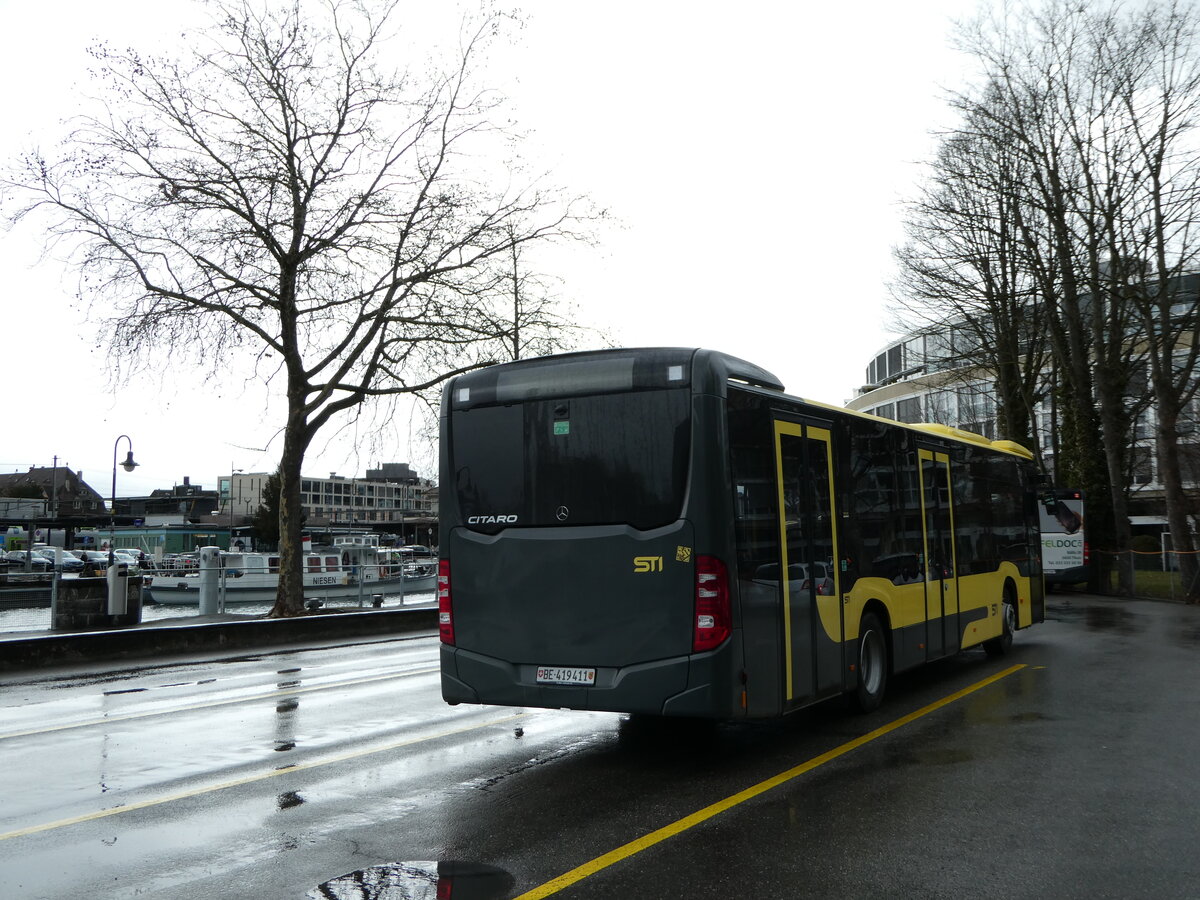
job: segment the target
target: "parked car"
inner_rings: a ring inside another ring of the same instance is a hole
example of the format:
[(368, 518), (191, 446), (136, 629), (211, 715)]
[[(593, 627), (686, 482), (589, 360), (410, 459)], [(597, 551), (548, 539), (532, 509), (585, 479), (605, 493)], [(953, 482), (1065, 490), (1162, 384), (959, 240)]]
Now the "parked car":
[(91, 568), (102, 572), (107, 570), (109, 562), (108, 554), (102, 551), (88, 550), (76, 551), (83, 554), (85, 565)]
[[(55, 559), (56, 548), (52, 547), (42, 547), (40, 548), (34, 548), (33, 552), (38, 555), (42, 556), (52, 561)], [(70, 550), (62, 550), (63, 555), (68, 556), (75, 556)], [(79, 557), (73, 557), (77, 559)]]
[(125, 563), (128, 567), (128, 571), (132, 573), (139, 573), (141, 570), (138, 559), (133, 555), (124, 550), (114, 550), (113, 553), (114, 560), (119, 563)]
[(78, 573), (82, 571), (84, 567), (84, 563), (79, 557), (69, 553), (63, 553), (61, 561), (61, 570), (64, 572)]
[[(814, 588), (817, 595), (828, 596), (833, 594), (832, 566), (826, 563), (818, 562), (813, 564), (812, 581), (810, 581), (809, 565), (805, 563), (793, 563), (788, 566), (788, 578), (792, 590), (807, 591)], [(770, 563), (759, 566), (754, 575), (754, 581), (779, 582), (779, 563)]]
[(8, 571), (12, 573), (20, 571), (47, 572), (52, 568), (52, 563), (46, 560), (44, 556), (30, 551), (11, 550), (4, 553), (9, 564)]
[(141, 571), (151, 571), (155, 569), (154, 557), (139, 548), (119, 548), (118, 552), (132, 557)]
[[(82, 570), (84, 566), (83, 561), (71, 551), (63, 549), (61, 557), (61, 570), (64, 572), (72, 572), (76, 573)], [(52, 567), (55, 562), (55, 548), (42, 548), (34, 551), (36, 553), (47, 559)]]

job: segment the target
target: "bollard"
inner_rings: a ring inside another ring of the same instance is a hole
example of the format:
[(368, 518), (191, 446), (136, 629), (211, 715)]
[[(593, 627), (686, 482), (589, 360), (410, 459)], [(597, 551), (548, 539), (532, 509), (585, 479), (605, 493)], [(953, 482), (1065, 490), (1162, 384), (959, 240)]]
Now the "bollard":
[(115, 563), (107, 568), (106, 572), (108, 600), (107, 605), (107, 614), (111, 616), (124, 615), (128, 612), (128, 576), (127, 565), (123, 563)]
[(199, 615), (215, 615), (218, 611), (218, 586), (220, 559), (220, 548), (210, 546), (201, 548), (200, 552), (199, 575)]
[(50, 601), (51, 619), (52, 626), (58, 611), (58, 606), (59, 584), (62, 577), (62, 566), (63, 552), (62, 548), (54, 547), (54, 566), (51, 583), (51, 597)]

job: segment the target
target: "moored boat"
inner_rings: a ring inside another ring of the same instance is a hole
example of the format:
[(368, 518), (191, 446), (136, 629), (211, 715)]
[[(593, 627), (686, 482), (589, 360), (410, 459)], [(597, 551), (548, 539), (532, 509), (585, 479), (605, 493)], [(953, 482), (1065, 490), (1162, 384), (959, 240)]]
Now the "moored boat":
[(433, 557), (415, 557), (407, 552), (407, 548), (396, 549), (392, 548), (383, 548), (378, 551), (378, 560), (381, 570), (389, 573), (402, 572), (406, 592), (427, 592), (436, 590), (438, 565), (437, 559)]
[[(335, 547), (306, 549), (304, 553), (303, 585), (305, 601), (365, 601), (431, 591), (436, 588), (436, 562), (405, 560), (375, 546), (340, 544)], [(220, 552), (218, 571), (218, 595), (223, 594), (225, 604), (268, 603), (275, 601), (278, 587), (280, 558), (278, 553), (244, 552)], [(200, 573), (192, 571), (167, 572), (157, 571), (145, 589), (151, 603), (190, 605), (199, 605)]]

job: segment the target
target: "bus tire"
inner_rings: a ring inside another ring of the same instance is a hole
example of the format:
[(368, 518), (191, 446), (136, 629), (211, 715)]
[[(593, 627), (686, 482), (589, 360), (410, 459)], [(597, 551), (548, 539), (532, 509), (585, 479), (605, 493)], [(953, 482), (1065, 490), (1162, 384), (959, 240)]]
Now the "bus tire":
[(1013, 641), (1013, 635), (1016, 629), (1016, 606), (1013, 587), (1010, 583), (1005, 586), (1002, 607), (1002, 635), (984, 642), (984, 649), (989, 657), (1001, 657), (1010, 651)]
[(877, 709), (881, 704), (885, 693), (888, 675), (888, 659), (886, 633), (878, 617), (875, 613), (868, 612), (861, 619), (857, 649), (857, 685), (852, 696), (853, 703), (860, 712), (866, 713)]

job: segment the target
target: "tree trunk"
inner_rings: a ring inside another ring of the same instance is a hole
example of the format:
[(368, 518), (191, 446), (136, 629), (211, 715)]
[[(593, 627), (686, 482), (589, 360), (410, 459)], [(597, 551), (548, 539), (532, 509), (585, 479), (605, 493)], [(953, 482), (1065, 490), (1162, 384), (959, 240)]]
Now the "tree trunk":
[(303, 526), (301, 488), (301, 469), (309, 441), (307, 424), (303, 407), (303, 395), (301, 391), (289, 390), (289, 413), (284, 435), (283, 452), (279, 467), (280, 489), (279, 517), (280, 549), (279, 579), (276, 600), (270, 615), (274, 617), (287, 617), (301, 615), (304, 611), (303, 580), (303, 551), (302, 540)]
[(1132, 560), (1129, 553), (1131, 534), (1128, 511), (1128, 496), (1125, 486), (1125, 444), (1127, 431), (1112, 413), (1111, 403), (1106, 406), (1102, 401), (1102, 422), (1104, 453), (1111, 499), (1113, 534), (1112, 546), (1118, 575), (1117, 593), (1121, 596), (1132, 596), (1134, 590)]
[(1189, 528), (1187, 496), (1184, 491), (1177, 436), (1177, 413), (1172, 404), (1159, 403), (1156, 436), (1156, 451), (1158, 459), (1159, 477), (1165, 492), (1168, 527), (1171, 534), (1172, 548), (1177, 554), (1184, 596), (1189, 603), (1200, 603), (1200, 586), (1197, 582), (1200, 573)]
[[(1109, 548), (1113, 539), (1111, 495), (1107, 468), (1101, 448), (1100, 433), (1091, 404), (1082, 407), (1073, 392), (1064, 391), (1059, 405), (1062, 437), (1060, 453), (1055, 462), (1055, 480), (1058, 487), (1082, 489), (1087, 501), (1087, 537), (1092, 548)], [(1093, 550), (1088, 590), (1094, 593), (1107, 593), (1112, 559)]]

